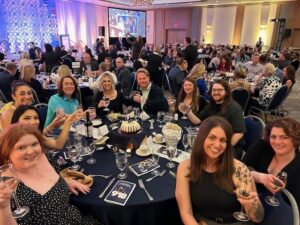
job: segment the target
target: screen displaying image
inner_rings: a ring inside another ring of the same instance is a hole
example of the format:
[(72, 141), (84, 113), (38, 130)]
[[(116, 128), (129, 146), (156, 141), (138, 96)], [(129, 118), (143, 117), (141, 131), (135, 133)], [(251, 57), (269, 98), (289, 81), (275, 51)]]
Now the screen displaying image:
[(109, 14), (108, 12), (109, 18), (109, 33), (110, 37), (125, 37), (125, 34), (129, 32), (131, 34), (134, 36), (142, 35), (140, 36), (144, 37), (146, 36), (146, 12), (144, 11), (129, 10), (113, 8), (109, 8)]

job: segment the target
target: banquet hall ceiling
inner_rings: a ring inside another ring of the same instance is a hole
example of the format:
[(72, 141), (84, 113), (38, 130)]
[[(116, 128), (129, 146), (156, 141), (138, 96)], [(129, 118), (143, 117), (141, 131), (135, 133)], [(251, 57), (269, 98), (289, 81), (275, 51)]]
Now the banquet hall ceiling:
[[(294, 0), (153, 0), (153, 6), (144, 8), (163, 8), (183, 7), (204, 6), (210, 6), (227, 5), (248, 4), (275, 3), (279, 2), (283, 2), (296, 1)], [(126, 7), (130, 6), (130, 2), (133, 0), (79, 0), (79, 1), (92, 3), (99, 4), (103, 5), (116, 4), (120, 6)], [(66, 0), (69, 1), (71, 0)]]

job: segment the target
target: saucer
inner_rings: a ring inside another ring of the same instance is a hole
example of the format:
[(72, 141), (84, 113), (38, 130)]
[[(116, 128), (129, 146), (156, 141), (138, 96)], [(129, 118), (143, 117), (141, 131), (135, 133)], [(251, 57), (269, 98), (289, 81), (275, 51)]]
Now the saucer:
[(136, 154), (139, 156), (144, 156), (142, 157), (149, 156), (151, 153), (149, 149), (147, 152), (142, 152), (139, 147), (136, 151)]
[(153, 142), (157, 144), (161, 144), (165, 142), (165, 141), (164, 137), (161, 141), (158, 141), (154, 136), (153, 141)]

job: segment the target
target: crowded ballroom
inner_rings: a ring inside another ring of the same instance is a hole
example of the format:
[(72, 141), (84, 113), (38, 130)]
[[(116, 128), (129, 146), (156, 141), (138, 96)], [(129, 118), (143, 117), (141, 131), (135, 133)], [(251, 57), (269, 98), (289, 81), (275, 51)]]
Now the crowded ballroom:
[(300, 0), (48, 0), (0, 0), (0, 225), (242, 225), (300, 225), (300, 88), (298, 84), (300, 80)]

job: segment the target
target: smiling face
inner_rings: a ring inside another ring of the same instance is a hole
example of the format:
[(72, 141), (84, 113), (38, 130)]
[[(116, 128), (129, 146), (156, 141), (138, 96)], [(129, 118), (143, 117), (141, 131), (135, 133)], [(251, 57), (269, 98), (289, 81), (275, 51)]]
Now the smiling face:
[(42, 151), (41, 145), (40, 144), (37, 138), (32, 134), (27, 134), (23, 136), (22, 136), (14, 146), (12, 151), (9, 157), (12, 163), (17, 170), (23, 170), (35, 167), (41, 155)]
[(15, 103), (16, 108), (17, 107), (21, 105), (31, 105), (33, 101), (33, 97), (32, 92), (29, 86), (23, 85), (25, 86), (20, 86), (16, 88), (15, 94), (12, 94), (12, 97)]
[(186, 94), (192, 94), (194, 90), (194, 86), (192, 82), (186, 80), (185, 82), (184, 80), (183, 89)]
[(37, 128), (38, 128), (40, 123), (40, 119), (36, 111), (34, 110), (28, 109), (30, 110), (25, 111), (20, 117), (18, 122), (21, 124), (29, 124)]
[(66, 79), (65, 77), (62, 83), (62, 89), (65, 96), (70, 97), (71, 97), (75, 90), (75, 85), (72, 79), (67, 77)]
[(221, 127), (214, 127), (216, 128), (212, 128), (205, 140), (204, 143), (204, 151), (207, 156), (207, 159), (212, 161), (216, 161), (219, 157), (219, 156), (223, 154), (226, 148), (227, 144), (227, 140), (226, 135), (224, 131)]
[(283, 128), (273, 127), (270, 133), (270, 137), (269, 140), (272, 147), (276, 154), (280, 155), (284, 155), (289, 154), (295, 151), (295, 146), (293, 142), (293, 139), (286, 134)]
[(112, 81), (111, 80), (107, 75), (103, 80), (102, 84), (103, 90), (110, 90), (112, 87)]
[(216, 103), (221, 104), (223, 103), (226, 95), (226, 92), (224, 88), (221, 84), (217, 83), (215, 83), (212, 88), (212, 90), (211, 94), (213, 99)]
[(141, 89), (146, 90), (150, 83), (150, 78), (143, 72), (139, 72), (137, 75), (137, 79), (138, 85), (139, 85)]

